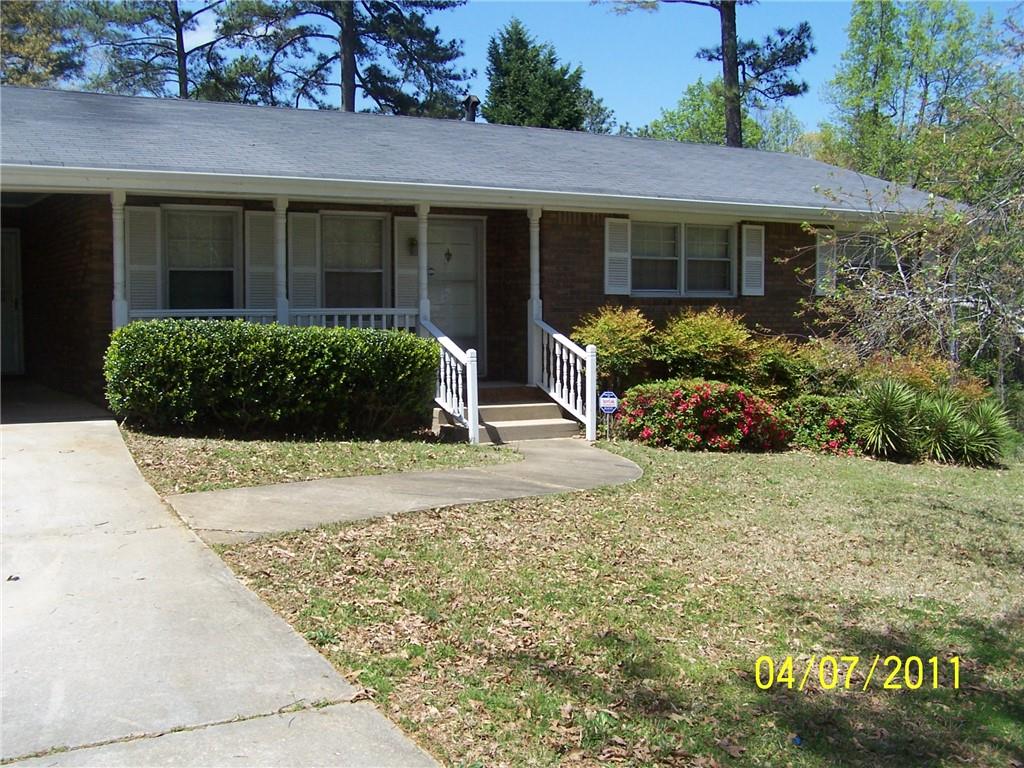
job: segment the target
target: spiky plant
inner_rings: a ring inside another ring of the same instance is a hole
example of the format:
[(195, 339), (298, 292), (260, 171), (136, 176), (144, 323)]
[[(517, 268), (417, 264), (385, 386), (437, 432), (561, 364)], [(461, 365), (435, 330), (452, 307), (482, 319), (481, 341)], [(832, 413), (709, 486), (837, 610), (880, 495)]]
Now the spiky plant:
[(921, 456), (941, 462), (949, 463), (957, 461), (964, 435), (965, 421), (965, 406), (962, 400), (950, 391), (941, 391), (933, 395), (922, 395), (917, 403), (918, 421), (918, 451)]
[(1012, 432), (1012, 428), (1007, 414), (1000, 404), (992, 400), (986, 400), (976, 403), (967, 413), (958, 450), (957, 460), (964, 464), (975, 465), (990, 465), (999, 463), (1007, 448)]
[(918, 430), (917, 407), (917, 396), (908, 386), (894, 379), (883, 379), (869, 384), (862, 390), (859, 422), (856, 431), (867, 453), (890, 459), (912, 459), (916, 456)]

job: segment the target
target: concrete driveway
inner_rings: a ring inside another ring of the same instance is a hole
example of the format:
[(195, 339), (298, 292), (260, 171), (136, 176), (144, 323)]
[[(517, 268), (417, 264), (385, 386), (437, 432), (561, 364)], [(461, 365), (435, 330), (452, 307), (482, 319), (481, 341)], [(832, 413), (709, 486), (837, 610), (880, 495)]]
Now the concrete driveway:
[(368, 702), (352, 702), (355, 691), (314, 649), (232, 576), (222, 562), (164, 506), (136, 469), (112, 420), (5, 424), (2, 428), (2, 643), (2, 758), (23, 765), (429, 766), (436, 765)]

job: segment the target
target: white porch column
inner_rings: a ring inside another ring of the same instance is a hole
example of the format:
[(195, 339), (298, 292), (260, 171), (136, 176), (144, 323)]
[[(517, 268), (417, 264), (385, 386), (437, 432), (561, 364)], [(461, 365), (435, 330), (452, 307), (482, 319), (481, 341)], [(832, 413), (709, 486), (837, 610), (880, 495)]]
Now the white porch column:
[(112, 239), (113, 274), (112, 324), (115, 329), (126, 325), (128, 321), (128, 302), (126, 292), (125, 210), (126, 191), (117, 190), (111, 192), (113, 234)]
[(428, 220), (430, 205), (425, 203), (416, 204), (416, 211), (418, 219), (418, 232), (417, 236), (418, 256), (418, 288), (419, 310), (420, 319), (430, 321), (430, 306), (428, 288)]
[(287, 219), (288, 197), (277, 197), (274, 202), (274, 240), (276, 317), (278, 324), (286, 325), (290, 322), (287, 286)]
[(535, 321), (541, 320), (543, 316), (540, 292), (540, 221), (542, 214), (542, 208), (528, 208), (530, 252), (530, 275), (527, 326), (528, 356), (528, 384), (537, 384), (541, 373), (541, 337), (540, 330)]

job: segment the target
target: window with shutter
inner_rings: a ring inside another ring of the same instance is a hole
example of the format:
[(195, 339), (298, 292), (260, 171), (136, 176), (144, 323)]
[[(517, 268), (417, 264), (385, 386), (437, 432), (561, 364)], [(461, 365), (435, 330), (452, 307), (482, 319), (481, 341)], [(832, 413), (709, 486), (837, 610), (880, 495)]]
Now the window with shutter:
[(164, 253), (167, 275), (167, 306), (171, 309), (229, 309), (237, 306), (241, 287), (240, 213), (236, 210), (224, 210), (213, 208), (167, 208), (163, 210), (163, 235)]
[(629, 295), (631, 287), (630, 240), (630, 221), (626, 219), (607, 218), (605, 222), (605, 293), (611, 295)]
[(263, 309), (275, 307), (275, 250), (274, 213), (249, 211), (245, 215), (245, 307)]
[(742, 295), (761, 296), (765, 294), (764, 276), (765, 266), (765, 227), (757, 225), (743, 225), (742, 230)]
[(125, 207), (125, 235), (127, 270), (127, 288), (129, 308), (133, 310), (148, 310), (161, 308), (161, 265), (160, 248), (161, 244), (160, 231), (161, 209), (157, 207)]
[(324, 301), (327, 307), (380, 307), (386, 304), (387, 282), (385, 278), (385, 217), (380, 215), (331, 214), (321, 214), (321, 239)]
[(667, 292), (678, 294), (680, 282), (679, 226), (674, 224), (639, 222), (631, 222), (630, 254), (631, 270), (631, 292), (636, 293), (644, 292), (661, 293)]
[(837, 253), (835, 232), (831, 230), (821, 230), (816, 233), (816, 262), (815, 295), (825, 295), (835, 288), (835, 273)]
[(689, 225), (685, 226), (685, 250), (686, 294), (712, 296), (728, 296), (734, 293), (734, 227), (713, 225)]

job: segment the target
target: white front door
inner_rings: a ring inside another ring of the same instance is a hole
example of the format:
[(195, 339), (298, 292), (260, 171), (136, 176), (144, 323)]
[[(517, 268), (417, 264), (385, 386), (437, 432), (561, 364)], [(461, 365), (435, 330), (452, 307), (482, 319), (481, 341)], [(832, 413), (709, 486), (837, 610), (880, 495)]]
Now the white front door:
[(3, 229), (0, 244), (0, 328), (2, 328), (2, 340), (0, 344), (0, 371), (3, 375), (15, 375), (24, 373), (22, 297), (20, 237), (19, 231), (14, 229)]
[[(428, 227), (428, 296), (430, 303), (431, 321), (463, 349), (476, 349), (478, 353), (478, 366), (482, 376), (486, 369), (485, 360), (483, 302), (483, 221), (478, 219), (445, 218), (430, 216)], [(397, 222), (396, 242), (396, 275), (411, 271), (415, 264), (415, 242), (417, 224), (415, 219), (402, 219)], [(413, 285), (411, 273), (404, 282)], [(399, 289), (396, 296), (403, 292)]]

